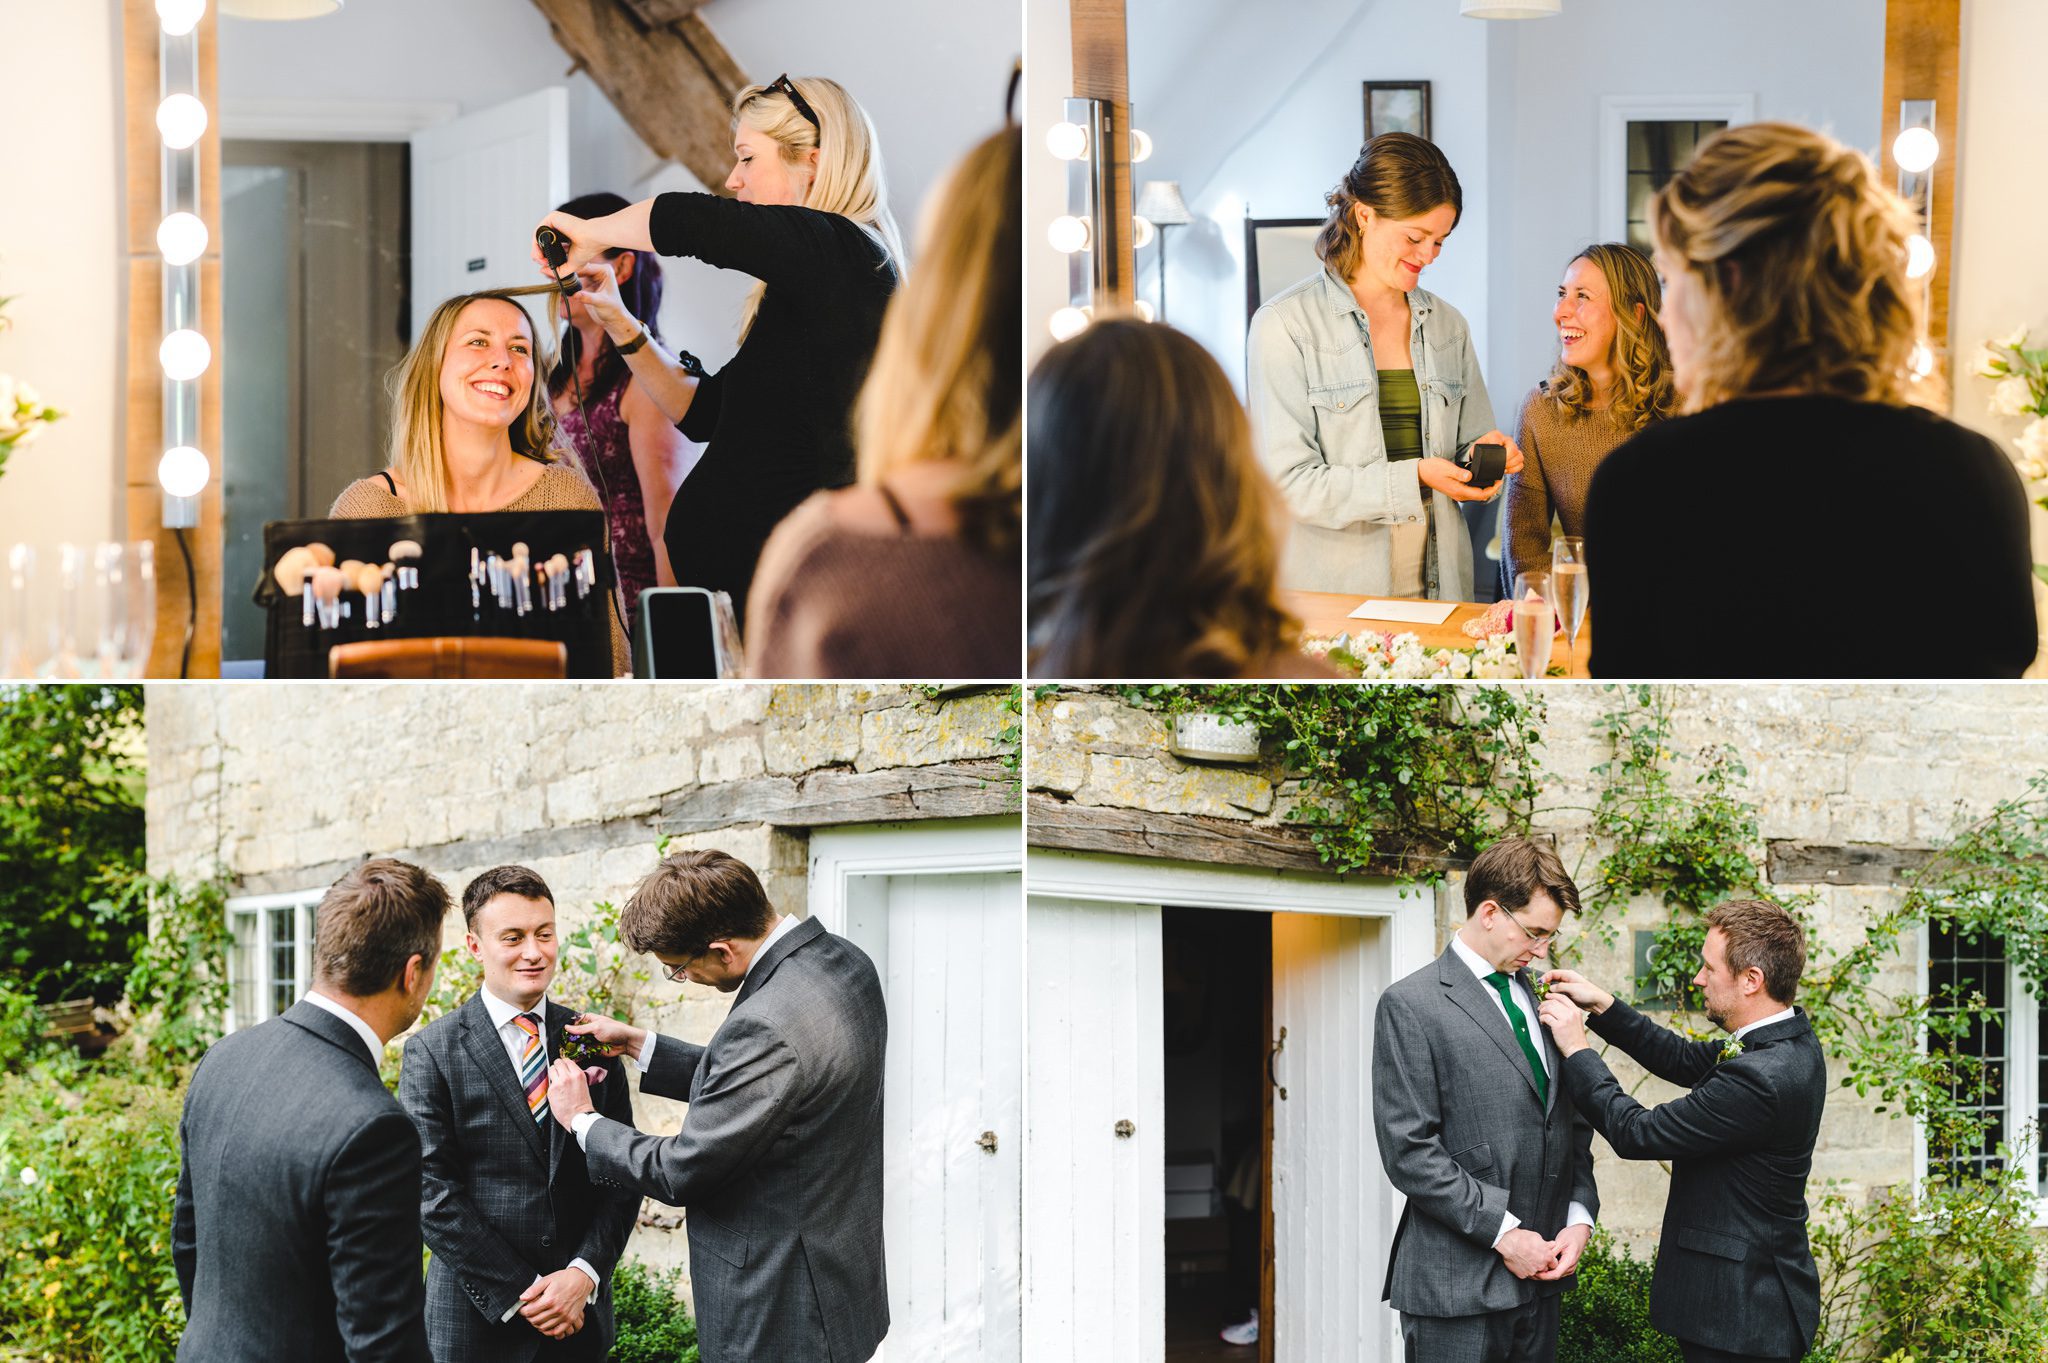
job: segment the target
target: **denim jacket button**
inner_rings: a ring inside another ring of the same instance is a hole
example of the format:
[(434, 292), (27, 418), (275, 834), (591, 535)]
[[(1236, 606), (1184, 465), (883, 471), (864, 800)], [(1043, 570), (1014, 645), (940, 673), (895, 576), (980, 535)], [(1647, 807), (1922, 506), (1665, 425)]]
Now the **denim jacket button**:
[(1347, 404), (1344, 401), (1340, 400), (1336, 405), (1339, 410), (1343, 410)]

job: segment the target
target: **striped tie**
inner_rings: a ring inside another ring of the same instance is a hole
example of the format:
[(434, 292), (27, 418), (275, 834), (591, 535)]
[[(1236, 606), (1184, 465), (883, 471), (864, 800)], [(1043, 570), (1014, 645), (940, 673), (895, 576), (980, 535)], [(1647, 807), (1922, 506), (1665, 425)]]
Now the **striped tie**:
[(548, 1076), (545, 1049), (541, 1041), (538, 1016), (530, 1013), (521, 1013), (512, 1020), (526, 1035), (520, 1061), (520, 1076), (530, 1108), (536, 1122), (544, 1122), (548, 1113)]

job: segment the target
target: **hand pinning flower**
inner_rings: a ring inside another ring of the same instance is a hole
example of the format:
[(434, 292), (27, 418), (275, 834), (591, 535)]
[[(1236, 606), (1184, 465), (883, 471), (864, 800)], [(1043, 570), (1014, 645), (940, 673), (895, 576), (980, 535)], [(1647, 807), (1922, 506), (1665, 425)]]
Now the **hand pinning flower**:
[(1533, 981), (1533, 990), (1536, 999), (1540, 1005), (1547, 997), (1551, 990), (1551, 985), (1540, 977)]
[(1732, 1036), (1722, 1045), (1719, 1055), (1719, 1060), (1724, 1062), (1733, 1059), (1743, 1053), (1744, 1047), (1740, 1040)]

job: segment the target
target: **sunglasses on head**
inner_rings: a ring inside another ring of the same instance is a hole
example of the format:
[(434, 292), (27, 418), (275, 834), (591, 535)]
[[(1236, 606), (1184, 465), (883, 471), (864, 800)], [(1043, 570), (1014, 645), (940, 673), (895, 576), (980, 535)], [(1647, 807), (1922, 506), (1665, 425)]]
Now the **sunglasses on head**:
[(763, 92), (778, 92), (783, 94), (791, 101), (797, 112), (822, 133), (822, 124), (814, 110), (785, 73), (777, 77), (776, 80), (763, 87)]

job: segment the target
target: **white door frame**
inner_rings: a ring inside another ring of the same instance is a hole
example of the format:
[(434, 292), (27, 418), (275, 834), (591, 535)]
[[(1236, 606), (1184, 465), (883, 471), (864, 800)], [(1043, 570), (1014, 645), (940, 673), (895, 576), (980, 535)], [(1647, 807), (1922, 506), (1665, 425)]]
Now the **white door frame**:
[(414, 133), (458, 117), (462, 107), (457, 102), (440, 101), (386, 101), (282, 98), (232, 99), (221, 100), (220, 132), (223, 139), (294, 141), (409, 142)]
[[(1029, 978), (1030, 901), (1041, 896), (1113, 904), (1148, 905), (1375, 918), (1386, 921), (1391, 981), (1434, 960), (1436, 907), (1433, 891), (1417, 887), (1405, 893), (1392, 882), (1324, 873), (1199, 863), (1033, 848), (1026, 859), (1026, 959)], [(1025, 1357), (1036, 1357), (1033, 1340), (1033, 1201), (1027, 1197), (1025, 1213)], [(1390, 1243), (1406, 1199), (1392, 1188), (1387, 1221), (1378, 1231)], [(1389, 1311), (1388, 1358), (1400, 1357), (1398, 1319)], [(1043, 1198), (1036, 1203), (1055, 1219), (1066, 1220), (1058, 1208)], [(1026, 1074), (1032, 1073), (1028, 1020), (1026, 1030)], [(1026, 1132), (1032, 1130), (1027, 1081)], [(1163, 1329), (1163, 1296), (1158, 1303)]]
[(1627, 240), (1627, 124), (1632, 121), (1726, 120), (1730, 127), (1755, 122), (1757, 95), (1752, 93), (1690, 94), (1601, 95), (1599, 102), (1598, 166), (1599, 240), (1620, 242)]

